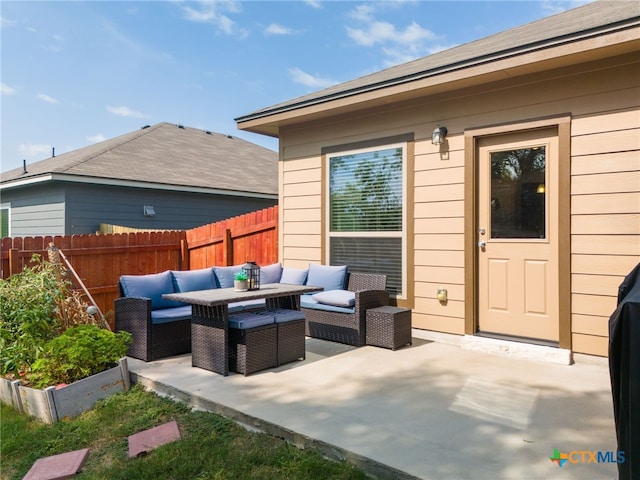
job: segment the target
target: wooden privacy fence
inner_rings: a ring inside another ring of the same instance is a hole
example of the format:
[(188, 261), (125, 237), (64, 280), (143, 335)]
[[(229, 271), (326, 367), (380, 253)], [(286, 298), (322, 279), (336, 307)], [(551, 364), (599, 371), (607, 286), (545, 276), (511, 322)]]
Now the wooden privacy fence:
[(29, 264), (33, 254), (39, 254), (46, 259), (48, 245), (52, 243), (63, 252), (102, 312), (106, 313), (107, 319), (113, 329), (113, 317), (109, 314), (113, 309), (113, 302), (119, 296), (118, 283), (120, 275), (157, 273), (167, 270), (182, 270), (221, 266), (237, 265), (253, 259), (261, 266), (278, 262), (278, 206), (235, 217), (186, 231), (141, 232), (125, 234), (50, 236), (2, 238), (0, 248), (1, 273), (3, 279), (20, 271)]

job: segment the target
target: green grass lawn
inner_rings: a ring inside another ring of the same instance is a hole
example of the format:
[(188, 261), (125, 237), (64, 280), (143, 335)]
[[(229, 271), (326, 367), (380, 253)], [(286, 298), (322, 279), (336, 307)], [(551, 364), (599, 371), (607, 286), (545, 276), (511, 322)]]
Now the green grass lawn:
[[(188, 405), (158, 396), (135, 385), (129, 392), (116, 395), (98, 403), (92, 410), (75, 419), (48, 425), (24, 415), (5, 405), (1, 406), (1, 432), (0, 475), (3, 480), (22, 479), (38, 458), (89, 447), (90, 452), (82, 472), (74, 478), (82, 479), (127, 480), (151, 479), (155, 480), (254, 479), (366, 479), (366, 474), (345, 462), (335, 462), (324, 458), (317, 452), (308, 449), (302, 450), (269, 435), (247, 431), (232, 421), (212, 413), (191, 410)], [(173, 420), (177, 421), (182, 439), (160, 447), (144, 456), (132, 459), (128, 459), (128, 436)]]

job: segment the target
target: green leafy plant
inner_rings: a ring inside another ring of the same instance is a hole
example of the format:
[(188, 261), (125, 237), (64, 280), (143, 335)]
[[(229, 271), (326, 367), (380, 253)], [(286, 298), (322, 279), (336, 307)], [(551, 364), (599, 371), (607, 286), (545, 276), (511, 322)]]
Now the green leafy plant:
[(17, 377), (23, 376), (25, 372), (42, 351), (45, 342), (56, 336), (63, 329), (56, 316), (57, 304), (65, 298), (65, 289), (58, 277), (54, 266), (50, 263), (42, 261), (39, 255), (33, 255), (32, 265), (24, 268), (22, 272), (0, 281), (0, 372), (3, 376), (10, 375)]
[(114, 333), (94, 325), (78, 325), (68, 329), (62, 334), (46, 343), (40, 358), (34, 362), (31, 368), (30, 380), (35, 388), (41, 388), (62, 383), (71, 383), (108, 369), (116, 363), (118, 359), (126, 355), (127, 349), (131, 339), (131, 333), (122, 331)]
[(247, 281), (248, 279), (247, 275), (245, 271), (240, 271), (235, 274), (234, 279), (238, 281)]
[(67, 278), (65, 268), (59, 263), (44, 260), (37, 254), (31, 258), (31, 264), (24, 268), (22, 272), (12, 275), (5, 280), (0, 279), (0, 375), (10, 379), (18, 378), (29, 384), (31, 367), (44, 353), (46, 344), (72, 326), (88, 324), (98, 324), (98, 318), (88, 313), (86, 305), (80, 292), (72, 290), (71, 283)]

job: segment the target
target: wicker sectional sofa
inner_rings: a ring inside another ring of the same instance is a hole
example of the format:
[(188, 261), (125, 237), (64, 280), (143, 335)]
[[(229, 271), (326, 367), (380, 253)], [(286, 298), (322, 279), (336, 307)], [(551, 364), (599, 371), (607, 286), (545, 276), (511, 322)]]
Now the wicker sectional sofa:
[[(116, 330), (123, 330), (132, 333), (133, 341), (128, 350), (128, 355), (145, 361), (151, 361), (162, 358), (191, 352), (191, 305), (163, 299), (162, 294), (231, 287), (235, 273), (242, 269), (241, 265), (226, 267), (217, 267), (185, 271), (167, 271), (155, 274), (139, 275), (122, 275), (119, 281), (120, 297), (114, 301), (115, 322)], [(282, 268), (279, 263), (264, 267), (261, 271), (261, 280), (265, 283), (271, 283), (281, 278)], [(229, 305), (229, 312), (234, 313), (264, 307), (265, 301), (252, 301)]]
[[(366, 309), (387, 305), (390, 298), (385, 290), (387, 276), (378, 274), (348, 273), (346, 266), (330, 266), (310, 264), (308, 269), (283, 268), (279, 263), (261, 268), (261, 283), (283, 283), (320, 286), (325, 290), (320, 294), (302, 295), (299, 305), (280, 305), (281, 309), (298, 310), (305, 316), (304, 325), (301, 318), (293, 319), (283, 315), (278, 316), (285, 321), (276, 320), (275, 364), (271, 356), (258, 365), (264, 369), (305, 357), (303, 331), (308, 336), (359, 346), (364, 345), (366, 337)], [(190, 352), (192, 331), (191, 320), (191, 306), (164, 299), (162, 294), (232, 287), (234, 274), (241, 269), (241, 265), (226, 267), (216, 267), (186, 271), (167, 271), (157, 274), (121, 276), (119, 283), (121, 297), (115, 300), (115, 329), (129, 331), (134, 337), (127, 355), (145, 361), (149, 361)], [(247, 374), (256, 370), (249, 363), (251, 357), (245, 357), (244, 342), (252, 341), (253, 331), (234, 332), (229, 337), (238, 341), (231, 349), (242, 354), (233, 358), (238, 366), (236, 371)], [(260, 310), (266, 307), (264, 300), (229, 304), (230, 321), (235, 314)], [(233, 327), (229, 330), (248, 330), (241, 327)]]

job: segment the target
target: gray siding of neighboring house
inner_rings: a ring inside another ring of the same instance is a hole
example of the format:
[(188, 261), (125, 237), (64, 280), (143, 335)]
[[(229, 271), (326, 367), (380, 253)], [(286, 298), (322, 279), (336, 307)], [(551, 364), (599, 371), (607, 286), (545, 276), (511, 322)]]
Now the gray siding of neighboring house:
[[(101, 223), (137, 228), (182, 230), (192, 228), (276, 205), (277, 199), (252, 198), (180, 192), (162, 191), (147, 189), (79, 184), (66, 184), (66, 212), (67, 228), (65, 234), (88, 234), (97, 232)], [(143, 210), (144, 205), (153, 206), (156, 214), (152, 217), (144, 217)]]
[(2, 192), (2, 203), (10, 205), (11, 236), (16, 237), (50, 235), (65, 235), (65, 193), (63, 187), (56, 185), (48, 185), (37, 189), (27, 188)]

